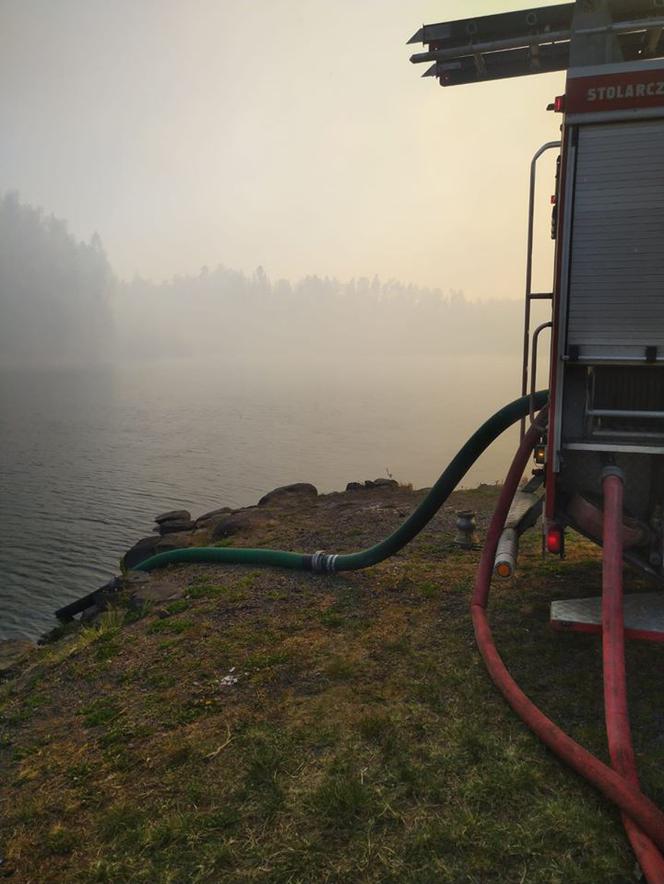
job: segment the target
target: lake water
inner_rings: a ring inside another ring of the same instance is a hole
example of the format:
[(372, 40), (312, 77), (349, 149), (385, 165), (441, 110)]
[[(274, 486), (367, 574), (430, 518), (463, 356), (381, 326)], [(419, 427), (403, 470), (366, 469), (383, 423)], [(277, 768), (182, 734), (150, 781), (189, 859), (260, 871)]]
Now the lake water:
[[(296, 481), (313, 482), (321, 491), (342, 490), (348, 482), (389, 475), (418, 487), (430, 486), (469, 434), (496, 408), (518, 395), (520, 359), (516, 358), (431, 358), (370, 361), (360, 367), (341, 360), (338, 364), (230, 364), (226, 362), (169, 361), (82, 370), (0, 371), (0, 638), (35, 638), (54, 625), (53, 610), (91, 591), (117, 572), (120, 555), (137, 540), (151, 532), (154, 515), (171, 508), (188, 508), (194, 516), (219, 506), (248, 506), (273, 487)], [(485, 454), (464, 481), (465, 486), (502, 479), (516, 440), (516, 431), (507, 434)]]

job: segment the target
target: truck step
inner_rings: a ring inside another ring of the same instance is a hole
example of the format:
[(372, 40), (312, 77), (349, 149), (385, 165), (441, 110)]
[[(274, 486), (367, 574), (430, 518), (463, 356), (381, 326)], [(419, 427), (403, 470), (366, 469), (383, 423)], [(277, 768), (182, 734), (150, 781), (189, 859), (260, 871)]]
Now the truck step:
[[(625, 594), (624, 599), (625, 638), (664, 642), (664, 592)], [(601, 597), (552, 601), (550, 611), (550, 623), (553, 628), (562, 631), (573, 631), (591, 633), (601, 633)]]

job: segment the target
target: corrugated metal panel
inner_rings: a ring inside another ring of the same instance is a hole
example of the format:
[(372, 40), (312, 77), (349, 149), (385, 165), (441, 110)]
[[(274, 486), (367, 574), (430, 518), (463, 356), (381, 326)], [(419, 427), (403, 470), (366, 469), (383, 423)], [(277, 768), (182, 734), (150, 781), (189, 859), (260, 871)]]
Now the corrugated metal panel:
[(581, 358), (603, 357), (644, 358), (646, 346), (658, 346), (658, 358), (664, 358), (664, 120), (583, 126), (579, 131), (572, 236), (568, 317), (568, 346), (578, 346)]

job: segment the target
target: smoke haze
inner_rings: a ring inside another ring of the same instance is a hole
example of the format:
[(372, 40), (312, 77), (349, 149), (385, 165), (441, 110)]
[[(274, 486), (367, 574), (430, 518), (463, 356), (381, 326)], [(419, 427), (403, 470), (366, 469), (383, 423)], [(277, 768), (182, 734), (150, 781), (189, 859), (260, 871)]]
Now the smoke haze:
[[(51, 624), (53, 609), (92, 590), (116, 571), (119, 556), (149, 528), (155, 513), (184, 506), (195, 515), (220, 506), (250, 506), (273, 486), (309, 480), (325, 491), (380, 475), (428, 485), (487, 414), (519, 392), (528, 179), (531, 156), (542, 143), (557, 138), (559, 121), (544, 108), (562, 89), (562, 74), (442, 90), (408, 62), (407, 40), (423, 23), (538, 5), (536, 0), (336, 0), (0, 0), (0, 501), (1, 637), (36, 636)], [(535, 288), (545, 292), (551, 286), (550, 196), (553, 154), (543, 164), (536, 220)], [(499, 479), (515, 441), (508, 432), (464, 478), (468, 484)]]
[(112, 303), (113, 277), (99, 237), (94, 233), (89, 243), (78, 242), (69, 232), (65, 221), (44, 214), (41, 210), (21, 203), (16, 193), (0, 196), (0, 365), (17, 365), (84, 364), (111, 357), (113, 336)]
[(78, 242), (62, 220), (21, 202), (14, 192), (0, 198), (0, 342), (3, 365), (88, 364), (98, 362), (200, 356), (253, 360), (342, 358), (357, 361), (378, 356), (484, 355), (515, 352), (518, 342), (520, 303), (513, 301), (468, 302), (461, 291), (447, 292), (368, 276), (346, 281), (313, 275), (292, 282), (283, 278), (272, 282), (261, 266), (251, 276), (222, 266), (158, 283), (138, 277), (128, 282), (119, 280), (108, 263), (100, 237), (95, 233), (89, 243)]
[[(558, 119), (544, 107), (562, 89), (563, 75), (548, 75), (442, 90), (407, 59), (419, 47), (404, 45), (421, 23), (537, 5), (536, 1), (422, 0), (405, 4), (399, 0), (254, 0), (138, 0), (0, 0), (0, 191), (18, 190), (25, 202), (57, 213), (86, 242), (98, 230), (115, 271), (123, 280), (139, 276), (161, 281), (221, 263), (249, 275), (261, 264), (273, 278), (301, 279), (311, 274), (348, 280), (377, 274), (425, 288), (463, 290), (468, 300), (515, 299), (522, 293), (528, 165), (535, 148), (558, 135)], [(548, 280), (546, 225), (536, 268)]]

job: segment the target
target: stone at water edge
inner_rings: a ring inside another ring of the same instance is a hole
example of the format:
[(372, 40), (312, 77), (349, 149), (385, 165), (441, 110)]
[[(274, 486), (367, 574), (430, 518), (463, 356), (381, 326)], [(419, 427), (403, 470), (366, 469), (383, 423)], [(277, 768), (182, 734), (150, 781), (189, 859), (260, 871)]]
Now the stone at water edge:
[(176, 519), (159, 522), (158, 527), (160, 535), (166, 535), (166, 534), (192, 530), (196, 527), (196, 523), (192, 520)]
[(206, 513), (198, 517), (195, 521), (195, 527), (208, 526), (212, 527), (213, 523), (220, 521), (227, 516), (233, 511), (230, 507), (222, 507)]
[(194, 538), (191, 532), (186, 531), (184, 532), (177, 532), (171, 533), (159, 538), (155, 548), (156, 554), (182, 548), (194, 546), (195, 542)]
[(185, 521), (191, 521), (191, 515), (189, 511), (183, 510), (173, 510), (161, 514), (155, 517), (155, 521), (158, 525), (164, 522), (176, 520)]
[(309, 483), (294, 483), (292, 484), (278, 487), (269, 492), (259, 500), (258, 506), (263, 506), (272, 502), (276, 502), (281, 499), (287, 499), (291, 497), (318, 497), (318, 491), (316, 487)]
[(217, 540), (222, 539), (244, 531), (252, 532), (267, 527), (271, 527), (279, 523), (263, 510), (255, 507), (237, 511), (215, 523), (212, 531), (211, 540)]
[(126, 570), (132, 570), (138, 564), (156, 554), (157, 548), (157, 544), (162, 538), (158, 535), (153, 535), (141, 539), (125, 553), (122, 559), (123, 568)]
[(127, 589), (131, 589), (150, 582), (152, 578), (149, 573), (141, 571), (130, 571), (121, 578), (123, 587)]

